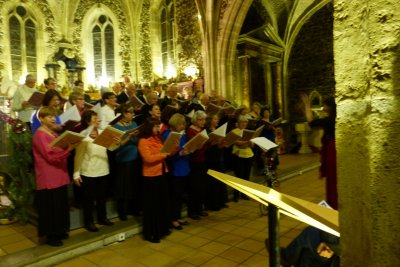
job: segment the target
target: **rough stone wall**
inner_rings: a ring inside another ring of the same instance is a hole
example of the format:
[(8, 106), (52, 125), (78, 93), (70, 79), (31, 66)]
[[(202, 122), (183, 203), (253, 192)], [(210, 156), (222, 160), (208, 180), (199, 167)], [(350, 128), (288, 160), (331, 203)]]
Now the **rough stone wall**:
[(311, 91), (316, 90), (322, 95), (334, 94), (334, 80), (333, 57), (333, 4), (327, 4), (311, 17), (304, 25), (298, 35), (291, 52), (288, 67), (289, 79), (288, 96), (289, 110), (292, 120), (297, 121), (306, 121), (301, 117), (297, 117), (300, 113), (296, 108), (299, 101), (299, 92), (311, 93)]
[(338, 106), (337, 131), (336, 141), (338, 156), (338, 181), (341, 241), (343, 250), (342, 257), (342, 266), (362, 267), (366, 266), (371, 267), (400, 266), (400, 158), (400, 102), (400, 44), (400, 2), (396, 0), (355, 0), (351, 1), (337, 0), (334, 4), (334, 47), (336, 94)]

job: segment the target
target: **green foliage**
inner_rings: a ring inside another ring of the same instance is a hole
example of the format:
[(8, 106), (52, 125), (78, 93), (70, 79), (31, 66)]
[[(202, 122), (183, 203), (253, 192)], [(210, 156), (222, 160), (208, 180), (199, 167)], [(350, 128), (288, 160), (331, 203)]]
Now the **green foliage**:
[(188, 66), (193, 65), (197, 66), (200, 70), (202, 67), (202, 56), (201, 51), (202, 39), (197, 13), (192, 11), (197, 10), (195, 2), (196, 1), (176, 0), (176, 14), (177, 36), (178, 60), (179, 64), (177, 72), (182, 73), (183, 69)]
[(140, 65), (142, 69), (142, 80), (146, 82), (150, 82), (153, 80), (152, 59), (151, 49), (150, 34), (150, 0), (143, 0), (142, 11), (140, 19), (140, 26), (141, 24), (140, 33), (141, 46), (140, 49)]
[(7, 166), (3, 167), (9, 177), (6, 182), (5, 192), (13, 204), (14, 211), (14, 215), (20, 222), (25, 223), (28, 219), (28, 211), (32, 204), (35, 186), (35, 180), (33, 166), (32, 143), (32, 133), (28, 130), (24, 130), (18, 123), (11, 132), (10, 130), (9, 140), (10, 150)]

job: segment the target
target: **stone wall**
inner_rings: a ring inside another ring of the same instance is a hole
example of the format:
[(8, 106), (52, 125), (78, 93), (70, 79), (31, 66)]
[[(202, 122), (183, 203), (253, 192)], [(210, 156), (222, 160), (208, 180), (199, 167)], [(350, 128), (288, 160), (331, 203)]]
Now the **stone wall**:
[(334, 94), (334, 88), (333, 50), (333, 36), (332, 32), (333, 24), (333, 4), (327, 4), (311, 17), (304, 25), (298, 35), (291, 52), (288, 67), (289, 80), (288, 93), (289, 112), (292, 120), (297, 121), (304, 121), (304, 118), (298, 116), (299, 112), (296, 108), (296, 104), (299, 100), (298, 96), (299, 92), (304, 92), (309, 93), (316, 89), (321, 95)]
[(338, 183), (341, 239), (342, 247), (342, 266), (360, 267), (365, 266), (371, 267), (400, 266), (400, 157), (400, 102), (400, 2), (396, 0), (355, 0), (351, 1), (337, 0), (334, 6), (334, 47), (336, 91), (338, 110), (336, 137), (338, 168)]

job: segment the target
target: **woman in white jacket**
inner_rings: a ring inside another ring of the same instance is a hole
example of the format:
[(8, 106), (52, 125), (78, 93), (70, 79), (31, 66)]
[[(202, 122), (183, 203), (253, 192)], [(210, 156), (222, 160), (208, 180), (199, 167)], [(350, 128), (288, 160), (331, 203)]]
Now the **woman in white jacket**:
[(93, 143), (93, 141), (100, 133), (98, 128), (99, 126), (99, 122), (97, 114), (93, 110), (88, 110), (83, 113), (81, 123), (84, 126), (88, 128), (80, 133), (86, 135), (86, 137), (77, 148), (74, 161), (74, 182), (77, 186), (82, 187), (83, 195), (83, 205), (84, 225), (87, 230), (93, 232), (100, 231), (94, 224), (93, 212), (96, 202), (97, 224), (110, 226), (114, 224), (107, 218), (106, 210), (107, 177), (109, 174), (109, 165), (106, 148)]

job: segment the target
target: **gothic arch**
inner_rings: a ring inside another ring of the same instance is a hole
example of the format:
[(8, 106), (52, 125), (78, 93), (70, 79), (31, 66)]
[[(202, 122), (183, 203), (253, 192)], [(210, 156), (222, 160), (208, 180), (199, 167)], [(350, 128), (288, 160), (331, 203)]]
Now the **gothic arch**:
[(217, 51), (220, 51), (216, 58), (220, 62), (225, 62), (225, 64), (218, 64), (219, 68), (218, 71), (220, 78), (217, 88), (220, 88), (221, 93), (225, 92), (227, 97), (231, 99), (235, 99), (240, 96), (235, 94), (241, 92), (233, 89), (233, 83), (234, 85), (233, 76), (234, 71), (233, 69), (236, 58), (236, 48), (240, 30), (253, 0), (246, 0), (242, 1), (230, 1), (221, 6), (226, 9), (221, 10), (221, 14), (219, 22), (218, 36)]
[[(121, 34), (119, 22), (117, 18), (113, 12), (107, 7), (101, 4), (95, 5), (90, 8), (83, 19), (81, 25), (82, 31), (80, 37), (82, 44), (80, 52), (85, 51), (82, 57), (86, 63), (85, 68), (86, 66), (86, 78), (87, 82), (93, 85), (95, 82), (94, 70), (93, 45), (93, 41), (92, 30), (94, 25), (99, 17), (103, 15), (109, 18), (112, 22), (114, 34), (114, 57), (115, 71), (114, 75), (119, 72), (123, 73), (123, 66), (120, 61), (118, 55), (121, 55), (121, 50), (119, 50), (119, 42)], [(118, 77), (109, 77), (113, 80)]]
[[(288, 87), (290, 86), (289, 82), (288, 71), (288, 66), (290, 57), (292, 50), (292, 48), (301, 29), (308, 20), (317, 12), (323, 7), (333, 0), (323, 0), (314, 5), (310, 6), (310, 8), (303, 13), (303, 16), (300, 16), (292, 25), (294, 26), (289, 29), (285, 35), (284, 41), (286, 45), (285, 47), (285, 51), (283, 59), (283, 93), (286, 97), (288, 93)], [(287, 106), (284, 106), (286, 115), (288, 111)]]
[[(13, 1), (0, 0), (0, 7), (2, 7), (0, 18), (0, 45), (0, 53), (3, 57), (3, 62), (5, 62), (5, 71), (11, 79), (12, 75), (11, 64), (9, 57), (10, 53), (10, 48), (9, 43), (5, 41), (5, 37), (9, 35), (9, 27), (8, 14), (21, 4), (31, 15), (35, 19), (36, 25), (37, 43), (37, 47), (47, 47), (49, 51), (49, 55), (52, 51), (51, 50), (55, 48), (56, 36), (54, 24), (54, 17), (47, 1), (36, 0), (17, 3)], [(45, 64), (46, 59), (46, 55), (42, 53), (37, 53), (37, 70), (41, 69)], [(37, 73), (37, 78), (39, 82), (44, 79), (43, 72), (39, 71)]]
[(128, 28), (126, 15), (120, 2), (116, 1), (111, 2), (106, 0), (88, 0), (86, 1), (80, 1), (76, 10), (73, 23), (77, 26), (76, 27), (72, 35), (73, 43), (81, 58), (84, 58), (82, 47), (83, 36), (88, 34), (83, 26), (88, 26), (89, 20), (93, 15), (91, 12), (97, 12), (101, 10), (106, 15), (113, 19), (116, 26), (114, 30), (118, 38), (115, 43), (118, 43), (119, 50), (116, 50), (115, 56), (120, 56), (116, 62), (121, 62), (121, 74), (126, 74), (131, 75), (131, 46), (132, 46), (130, 33), (134, 30)]
[[(216, 59), (218, 68), (217, 72), (219, 78), (215, 81), (217, 88), (229, 98), (235, 99), (240, 98), (240, 90), (233, 88), (234, 84), (234, 72), (233, 68), (236, 58), (236, 50), (237, 42), (242, 25), (253, 0), (234, 1), (230, 0), (222, 0), (220, 7), (220, 16), (218, 20), (218, 32), (216, 48), (218, 52)], [(321, 1), (314, 1), (307, 6), (304, 10), (300, 10), (300, 14), (292, 22), (293, 14), (288, 18), (288, 25), (283, 39), (285, 48), (283, 55), (283, 74), (283, 93), (285, 99), (287, 92), (288, 81), (287, 72), (287, 68), (291, 50), (298, 34), (300, 30), (310, 17), (332, 0), (323, 0)], [(284, 112), (287, 113), (287, 107), (284, 105)], [(267, 8), (267, 12), (271, 13), (272, 11)], [(296, 4), (300, 3), (296, 1)], [(273, 18), (275, 16), (269, 16)]]

